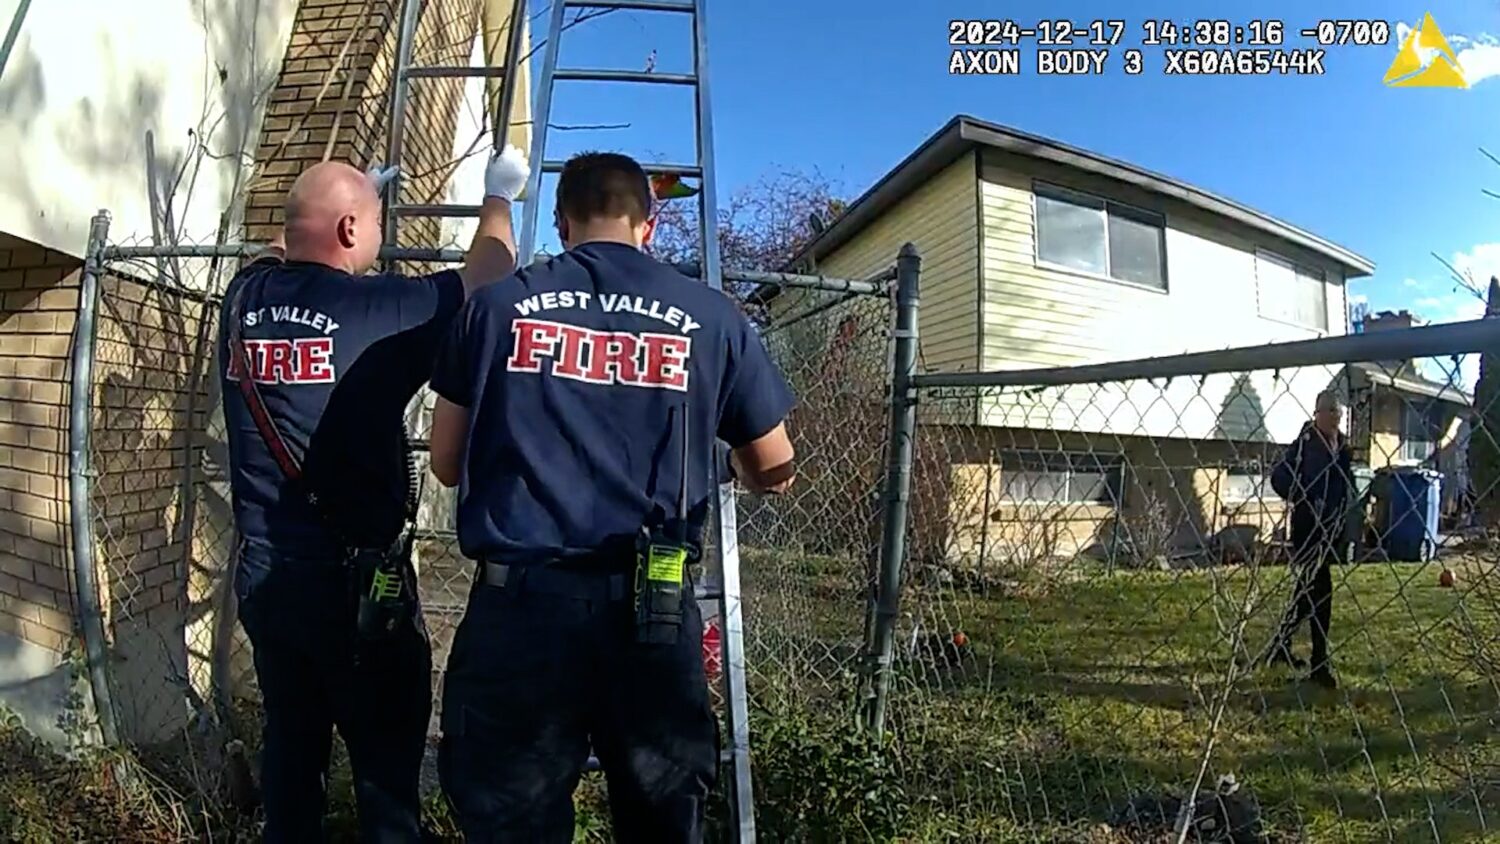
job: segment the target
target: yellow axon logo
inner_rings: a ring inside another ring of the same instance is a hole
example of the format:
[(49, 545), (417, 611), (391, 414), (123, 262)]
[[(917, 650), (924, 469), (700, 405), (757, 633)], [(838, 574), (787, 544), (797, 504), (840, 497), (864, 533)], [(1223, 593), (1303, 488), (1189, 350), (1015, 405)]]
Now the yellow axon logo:
[(1456, 55), (1429, 12), (1424, 17), (1419, 28), (1411, 30), (1404, 39), (1396, 56), (1384, 75), (1383, 83), (1390, 87), (1424, 87), (1467, 88), (1468, 84)]

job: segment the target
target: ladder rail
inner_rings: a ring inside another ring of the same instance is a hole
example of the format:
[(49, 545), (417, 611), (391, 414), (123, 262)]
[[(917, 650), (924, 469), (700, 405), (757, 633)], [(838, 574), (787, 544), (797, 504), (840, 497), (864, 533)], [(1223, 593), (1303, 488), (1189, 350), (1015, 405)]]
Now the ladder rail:
[[(704, 9), (707, 0), (553, 0), (533, 118), (530, 158), (532, 162), (518, 243), (519, 264), (528, 265), (536, 258), (542, 175), (561, 172), (566, 162), (546, 159), (546, 145), (556, 83), (564, 81), (693, 85), (695, 164), (642, 164), (648, 175), (672, 174), (699, 178), (699, 275), (713, 289), (723, 291), (724, 274), (717, 232), (718, 197), (708, 74), (707, 30)], [(729, 767), (726, 797), (734, 817), (734, 838), (742, 843), (756, 841), (750, 761), (748, 706), (736, 501), (733, 483), (723, 483), (712, 460), (709, 477), (715, 489), (714, 508), (720, 582), (694, 596), (699, 601), (716, 601), (721, 629), (722, 687), (729, 739), (720, 761)], [(656, 74), (634, 71), (558, 67), (561, 37), (568, 8), (621, 9), (691, 13), (693, 21), (693, 70), (691, 74)]]
[[(410, 91), (409, 74), (414, 40), (421, 9), (421, 0), (404, 0), (397, 44), (396, 62), (389, 109), (390, 121), (388, 132), (385, 165), (399, 167), (403, 153), (407, 103)], [(401, 174), (399, 170), (386, 186), (383, 229), (385, 243), (392, 246), (397, 242), (399, 218), (394, 209), (400, 197)]]
[(564, 0), (553, 0), (547, 37), (533, 118), (532, 142), (529, 160), (533, 163), (526, 187), (521, 236), (518, 246), (518, 266), (526, 266), (532, 263), (535, 255), (537, 225), (539, 220), (541, 182), (543, 167), (537, 165), (545, 160), (545, 147), (552, 104), (553, 88), (553, 76), (556, 70), (562, 31), (565, 24), (565, 15), (568, 5)]
[(511, 14), (504, 64), (505, 68), (500, 100), (497, 106), (492, 146), (495, 153), (499, 154), (505, 149), (517, 92), (521, 53), (527, 22), (527, 0), (515, 0)]
[[(515, 0), (511, 10), (505, 50), (500, 66), (411, 66), (414, 41), (423, 5), (421, 0), (405, 0), (398, 35), (396, 66), (390, 101), (390, 122), (385, 161), (387, 165), (399, 165), (404, 154), (406, 125), (412, 79), (501, 79), (502, 84), (491, 133), (494, 152), (503, 151), (510, 127), (510, 119), (517, 94), (516, 80), (522, 58), (521, 51), (525, 30), (526, 0)], [(396, 245), (400, 218), (406, 217), (449, 218), (470, 218), (478, 216), (480, 206), (437, 203), (401, 203), (402, 172), (398, 171), (388, 184), (384, 202), (384, 240), (387, 245)]]
[[(720, 560), (719, 609), (723, 635), (720, 644), (726, 713), (729, 726), (732, 799), (731, 804), (739, 842), (754, 842), (756, 837), (749, 739), (748, 698), (744, 644), (744, 623), (737, 524), (737, 503), (732, 482), (720, 483), (716, 509)], [(723, 290), (720, 244), (717, 237), (718, 209), (714, 139), (710, 92), (707, 40), (706, 0), (694, 0), (693, 33), (697, 160), (702, 173), (699, 196), (700, 259), (702, 280), (715, 290)], [(711, 478), (717, 482), (717, 461), (712, 461)]]

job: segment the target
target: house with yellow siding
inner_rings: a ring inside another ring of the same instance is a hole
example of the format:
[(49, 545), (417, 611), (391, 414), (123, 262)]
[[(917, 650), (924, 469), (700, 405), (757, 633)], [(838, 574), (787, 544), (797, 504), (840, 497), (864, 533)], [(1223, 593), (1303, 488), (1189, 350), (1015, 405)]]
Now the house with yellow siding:
[[(1124, 162), (964, 115), (949, 122), (853, 203), (797, 255), (790, 269), (859, 278), (888, 265), (903, 242), (914, 242), (921, 252), (920, 365), (924, 371), (959, 372), (1070, 366), (1313, 338), (1346, 332), (1346, 283), (1374, 272), (1372, 262), (1324, 238), (1193, 186)], [(1235, 373), (1156, 384), (1139, 381), (923, 398), (920, 454), (943, 465), (919, 465), (916, 484), (918, 553), (945, 558), (1013, 559), (1123, 548), (1156, 556), (1239, 547), (1244, 537), (1269, 539), (1282, 507), (1261, 494), (1264, 466), (1307, 420), (1318, 391), (1349, 388), (1341, 367), (1293, 370)]]

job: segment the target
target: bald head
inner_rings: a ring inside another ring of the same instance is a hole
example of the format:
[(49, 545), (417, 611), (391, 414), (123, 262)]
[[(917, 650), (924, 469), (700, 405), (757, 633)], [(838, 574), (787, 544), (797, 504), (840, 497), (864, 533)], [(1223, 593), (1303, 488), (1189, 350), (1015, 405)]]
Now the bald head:
[(295, 181), (285, 203), (286, 258), (323, 264), (358, 275), (368, 271), (375, 263), (382, 238), (381, 201), (370, 179), (356, 168), (342, 162), (322, 162), (304, 171)]

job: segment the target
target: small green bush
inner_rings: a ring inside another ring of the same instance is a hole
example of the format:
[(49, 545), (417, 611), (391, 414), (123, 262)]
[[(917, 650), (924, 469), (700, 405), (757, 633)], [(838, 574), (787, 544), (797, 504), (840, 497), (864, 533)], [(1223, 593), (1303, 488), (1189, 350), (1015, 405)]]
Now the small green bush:
[(757, 834), (767, 840), (823, 842), (872, 840), (889, 841), (905, 829), (913, 807), (901, 780), (896, 742), (878, 742), (851, 720), (803, 711), (761, 712), (752, 717), (752, 744)]

